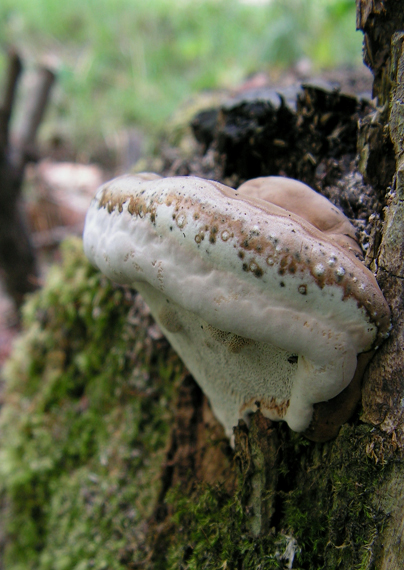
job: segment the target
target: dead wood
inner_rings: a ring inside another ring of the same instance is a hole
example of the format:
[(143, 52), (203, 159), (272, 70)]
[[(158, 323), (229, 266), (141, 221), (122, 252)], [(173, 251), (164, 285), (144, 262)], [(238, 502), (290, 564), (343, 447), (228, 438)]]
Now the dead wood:
[(44, 67), (39, 68), (37, 86), (32, 93), (24, 113), (24, 128), (20, 139), (16, 144), (10, 141), (9, 125), (15, 101), (18, 80), (22, 69), (21, 59), (15, 51), (11, 50), (9, 54), (9, 63), (4, 97), (0, 110), (0, 264), (7, 291), (14, 301), (17, 307), (21, 305), (25, 294), (36, 289), (38, 285), (38, 269), (34, 251), (21, 205), (21, 193), (25, 167), (27, 163), (35, 157), (35, 141), (38, 128), (45, 111), (54, 77), (53, 72)]

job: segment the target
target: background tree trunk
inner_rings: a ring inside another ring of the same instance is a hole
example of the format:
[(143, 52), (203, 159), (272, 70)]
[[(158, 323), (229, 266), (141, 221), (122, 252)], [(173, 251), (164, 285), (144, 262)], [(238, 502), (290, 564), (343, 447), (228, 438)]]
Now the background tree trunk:
[(53, 72), (43, 67), (38, 70), (36, 87), (33, 89), (23, 114), (24, 116), (23, 130), (17, 143), (12, 143), (9, 134), (10, 121), (15, 101), (16, 91), (19, 77), (22, 70), (22, 63), (17, 53), (11, 50), (9, 54), (9, 66), (3, 103), (0, 109), (0, 266), (2, 270), (7, 292), (13, 299), (17, 307), (21, 306), (25, 294), (34, 291), (38, 286), (39, 275), (34, 250), (31, 243), (28, 229), (21, 203), (21, 193), (25, 167), (28, 161), (36, 159), (35, 142), (36, 134), (45, 110), (52, 85), (55, 77)]

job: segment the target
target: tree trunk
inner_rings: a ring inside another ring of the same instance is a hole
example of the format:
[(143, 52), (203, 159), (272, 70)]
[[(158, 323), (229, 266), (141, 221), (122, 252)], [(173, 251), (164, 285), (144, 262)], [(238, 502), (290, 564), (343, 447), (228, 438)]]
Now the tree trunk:
[[(330, 184), (341, 188), (350, 178), (342, 175), (341, 153), (323, 146), (324, 137), (332, 141), (332, 135), (314, 134), (318, 124), (326, 124), (325, 120), (313, 121), (313, 115), (327, 112), (339, 117), (345, 128), (338, 131), (338, 142), (346, 147), (352, 135), (348, 115), (359, 117), (360, 128), (357, 133), (358, 163), (350, 162), (350, 176), (355, 176), (358, 164), (374, 208), (370, 221), (370, 235), (365, 262), (374, 272), (392, 311), (392, 328), (390, 336), (373, 358), (364, 375), (361, 406), (352, 420), (341, 429), (337, 438), (327, 444), (307, 444), (280, 425), (271, 424), (258, 412), (253, 416), (249, 430), (241, 421), (235, 432), (235, 455), (238, 477), (234, 492), (244, 513), (244, 532), (254, 537), (263, 558), (271, 553), (281, 567), (398, 570), (404, 567), (404, 461), (404, 310), (404, 2), (400, 0), (385, 2), (358, 0), (357, 5), (357, 26), (365, 33), (364, 58), (374, 75), (373, 94), (378, 104), (372, 111), (363, 111), (348, 98), (333, 98), (315, 87), (305, 86), (303, 95), (298, 95), (297, 122), (294, 118), (295, 111), (282, 101), (274, 113), (261, 102), (235, 104), (218, 111), (203, 112), (193, 123), (195, 136), (208, 148), (212, 148), (221, 156), (224, 177), (232, 177), (232, 181), (268, 174), (284, 174), (296, 177), (316, 187), (340, 205), (344, 198), (330, 191)], [(192, 546), (188, 555), (191, 561), (198, 546), (184, 526), (194, 524), (184, 513), (182, 520), (184, 537)], [(303, 136), (293, 136), (306, 120), (311, 126)], [(239, 568), (250, 568), (247, 555), (237, 561)], [(242, 550), (244, 535), (233, 538)], [(265, 129), (272, 129), (271, 136), (264, 139)], [(329, 167), (333, 156), (337, 173)], [(279, 551), (273, 555), (274, 541)], [(270, 145), (285, 148), (284, 153)], [(181, 562), (188, 568), (185, 555)], [(321, 181), (318, 173), (326, 171)], [(234, 529), (227, 522), (229, 534)]]
[(30, 95), (30, 99), (24, 114), (24, 130), (21, 134), (17, 145), (12, 145), (9, 135), (9, 126), (15, 100), (17, 84), (22, 68), (21, 60), (16, 52), (10, 50), (9, 57), (9, 67), (3, 104), (0, 108), (0, 266), (2, 270), (7, 291), (19, 308), (22, 304), (25, 294), (37, 289), (39, 275), (35, 255), (21, 203), (21, 193), (25, 167), (27, 163), (35, 157), (35, 140), (37, 131), (45, 110), (52, 85), (55, 77), (52, 71), (45, 68), (38, 69), (37, 84)]

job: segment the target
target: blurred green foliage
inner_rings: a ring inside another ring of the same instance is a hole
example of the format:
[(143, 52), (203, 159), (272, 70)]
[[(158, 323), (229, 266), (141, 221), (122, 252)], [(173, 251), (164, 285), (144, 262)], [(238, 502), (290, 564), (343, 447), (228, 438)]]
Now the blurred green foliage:
[[(54, 93), (52, 110), (48, 115), (48, 136), (52, 129), (78, 146), (83, 146), (100, 137), (107, 139), (124, 127), (136, 125), (146, 132), (155, 133), (177, 107), (194, 93), (202, 89), (234, 86), (251, 73), (291, 65), (303, 57), (309, 58), (315, 67), (356, 64), (360, 61), (362, 34), (355, 32), (355, 0), (275, 0), (258, 4), (232, 0), (74, 0), (65, 3), (54, 0), (3, 0), (0, 4), (0, 35), (2, 48), (15, 45), (29, 64), (39, 60), (45, 55), (55, 59), (58, 69), (58, 84)], [(0, 73), (5, 71), (6, 58), (4, 48), (0, 56)]]

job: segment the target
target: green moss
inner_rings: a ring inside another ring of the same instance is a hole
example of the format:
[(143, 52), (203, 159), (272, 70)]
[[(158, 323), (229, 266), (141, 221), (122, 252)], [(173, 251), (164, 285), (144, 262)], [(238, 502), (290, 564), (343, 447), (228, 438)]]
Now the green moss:
[(173, 491), (168, 500), (173, 509), (172, 526), (165, 540), (168, 545), (168, 558), (156, 559), (156, 569), (164, 568), (188, 570), (234, 568), (245, 570), (287, 568), (293, 562), (293, 569), (353, 569), (368, 570), (374, 567), (377, 541), (387, 517), (377, 500), (377, 490), (390, 471), (385, 462), (370, 453), (377, 436), (371, 428), (363, 425), (359, 427), (345, 426), (337, 440), (325, 445), (309, 443), (283, 426), (279, 430), (282, 442), (279, 452), (282, 456), (279, 468), (281, 474), (277, 492), (276, 509), (270, 532), (254, 538), (248, 531), (250, 517), (254, 515), (248, 509), (248, 486), (241, 476), (236, 494), (228, 494), (222, 486), (198, 485), (192, 495), (186, 498)]
[(291, 539), (284, 534), (276, 535), (270, 532), (268, 536), (257, 538), (247, 532), (247, 516), (242, 505), (242, 488), (234, 495), (230, 494), (221, 486), (212, 486), (201, 484), (190, 497), (186, 498), (173, 491), (167, 500), (174, 508), (172, 519), (172, 541), (168, 549), (167, 559), (156, 561), (156, 569), (182, 569), (193, 570), (207, 568), (214, 570), (235, 568), (271, 570), (283, 567), (281, 557)]
[[(5, 371), (7, 386), (0, 418), (0, 545), (5, 543), (4, 570), (65, 570), (142, 568), (196, 570), (203, 569), (272, 570), (291, 567), (303, 570), (338, 569), (373, 569), (379, 539), (387, 515), (377, 497), (381, 482), (389, 477), (393, 453), (377, 430), (364, 425), (345, 425), (337, 439), (327, 444), (312, 444), (280, 423), (267, 433), (276, 433), (275, 457), (267, 458), (279, 476), (262, 479), (268, 488), (259, 490), (263, 501), (273, 497), (274, 512), (267, 531), (255, 537), (250, 531), (254, 514), (251, 499), (254, 483), (254, 469), (268, 470), (263, 456), (249, 455), (250, 466), (239, 474), (235, 493), (223, 485), (196, 482), (191, 472), (187, 491), (172, 488), (166, 497), (169, 515), (163, 522), (152, 517), (161, 492), (161, 476), (173, 415), (175, 390), (184, 369), (165, 341), (151, 341), (147, 331), (152, 322), (145, 312), (134, 308), (134, 294), (115, 286), (90, 267), (83, 254), (80, 241), (70, 241), (63, 246), (63, 265), (51, 269), (44, 289), (33, 296), (24, 308), (25, 331), (18, 341)], [(251, 438), (260, 437), (251, 430), (247, 447), (255, 449)]]
[(172, 415), (167, 405), (182, 367), (163, 339), (152, 351), (145, 326), (133, 325), (133, 295), (124, 289), (115, 287), (90, 266), (82, 253), (80, 241), (70, 241), (63, 246), (63, 266), (51, 268), (44, 289), (32, 297), (24, 309), (24, 331), (4, 372), (7, 382), (5, 401), (1, 414), (0, 488), (5, 506), (2, 513), (6, 536), (5, 569), (22, 569), (125, 568), (125, 559), (135, 560), (137, 548), (143, 539), (142, 526), (152, 510), (159, 488), (159, 474)]
[[(381, 531), (386, 515), (374, 500), (382, 480), (388, 476), (388, 470), (383, 461), (376, 461), (369, 452), (376, 435), (375, 430), (366, 425), (354, 426), (347, 425), (342, 428), (339, 436), (336, 440), (325, 445), (317, 444), (311, 445), (306, 454), (299, 457), (300, 469), (295, 465), (290, 466), (286, 479), (295, 471), (296, 475), (285, 485), (290, 489), (281, 493), (284, 514), (282, 524), (293, 530), (293, 534), (301, 548), (297, 559), (302, 568), (372, 568), (371, 563), (374, 559), (374, 553), (371, 546)], [(284, 454), (290, 460), (291, 454)]]

